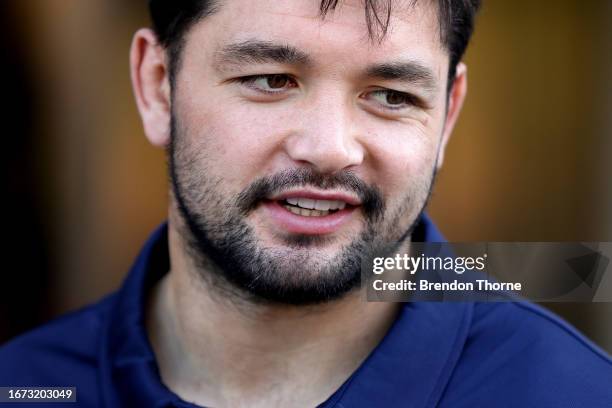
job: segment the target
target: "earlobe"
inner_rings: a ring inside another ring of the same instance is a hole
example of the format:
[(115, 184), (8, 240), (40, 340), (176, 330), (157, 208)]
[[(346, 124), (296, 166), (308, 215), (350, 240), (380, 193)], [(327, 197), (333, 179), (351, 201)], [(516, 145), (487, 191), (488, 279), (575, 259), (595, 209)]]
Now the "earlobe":
[(467, 66), (463, 63), (459, 63), (457, 66), (455, 78), (449, 95), (448, 106), (443, 132), (439, 148), (438, 158), (436, 166), (439, 171), (443, 164), (445, 151), (449, 140), (463, 106), (464, 101), (467, 93)]
[(170, 138), (170, 125), (171, 111), (170, 88), (165, 52), (162, 46), (158, 44), (156, 36), (151, 29), (140, 29), (134, 36), (131, 47), (130, 56), (130, 65), (132, 85), (138, 109), (142, 120), (145, 133), (150, 142), (155, 146), (164, 147), (168, 145)]

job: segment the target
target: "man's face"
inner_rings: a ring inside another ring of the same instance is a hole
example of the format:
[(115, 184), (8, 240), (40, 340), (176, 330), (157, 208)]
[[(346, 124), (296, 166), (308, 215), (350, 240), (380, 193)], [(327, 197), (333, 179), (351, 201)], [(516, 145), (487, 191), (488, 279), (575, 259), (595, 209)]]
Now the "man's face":
[(366, 252), (404, 238), (422, 210), (429, 194), (441, 149), (446, 111), (448, 55), (440, 43), (437, 11), (432, 2), (420, 2), (414, 8), (395, 3), (388, 32), (381, 43), (369, 39), (362, 1), (347, 1), (323, 20), (319, 15), (319, 1), (224, 0), (216, 12), (196, 23), (187, 33), (173, 87), (172, 110), (173, 131), (170, 160), (175, 199), (188, 228), (182, 230), (195, 253), (212, 260), (220, 267), (215, 271), (255, 298), (285, 303), (310, 303), (336, 299), (358, 285), (362, 257)]

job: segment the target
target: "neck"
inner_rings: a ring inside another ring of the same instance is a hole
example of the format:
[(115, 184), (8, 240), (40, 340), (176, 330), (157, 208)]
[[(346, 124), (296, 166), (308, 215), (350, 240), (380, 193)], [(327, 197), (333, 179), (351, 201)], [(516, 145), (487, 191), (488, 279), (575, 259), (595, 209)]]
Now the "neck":
[(182, 398), (201, 405), (218, 407), (229, 406), (316, 406), (328, 398), (353, 373), (380, 341), (396, 318), (398, 304), (365, 301), (359, 292), (355, 291), (336, 301), (316, 306), (292, 306), (237, 303), (223, 299), (215, 289), (206, 283), (185, 250), (185, 246), (176, 230), (170, 225), (169, 234), (171, 270), (155, 289), (150, 302), (147, 328), (164, 383)]

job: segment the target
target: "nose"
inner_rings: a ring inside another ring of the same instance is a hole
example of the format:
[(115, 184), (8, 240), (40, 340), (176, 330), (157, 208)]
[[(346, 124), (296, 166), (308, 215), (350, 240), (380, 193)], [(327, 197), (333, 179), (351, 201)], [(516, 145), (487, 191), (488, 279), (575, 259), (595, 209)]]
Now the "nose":
[(325, 174), (332, 174), (341, 170), (351, 168), (359, 165), (363, 162), (365, 154), (363, 147), (359, 140), (359, 132), (358, 127), (352, 117), (351, 105), (340, 97), (333, 97), (328, 94), (322, 96), (298, 113), (301, 117), (300, 126), (285, 140), (285, 149), (290, 158), (297, 162), (309, 165), (319, 172)]

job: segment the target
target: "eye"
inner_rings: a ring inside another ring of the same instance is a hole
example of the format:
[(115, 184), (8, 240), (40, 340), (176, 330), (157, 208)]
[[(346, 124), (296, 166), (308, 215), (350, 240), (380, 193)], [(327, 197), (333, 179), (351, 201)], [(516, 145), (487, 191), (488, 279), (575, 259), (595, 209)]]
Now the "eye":
[(239, 78), (240, 82), (255, 90), (266, 93), (274, 94), (279, 93), (291, 88), (295, 88), (297, 85), (296, 81), (288, 75), (284, 74), (271, 74), (267, 75), (257, 75)]
[(388, 109), (400, 109), (419, 105), (417, 98), (410, 94), (398, 91), (387, 89), (381, 89), (369, 93), (370, 97), (383, 106)]

